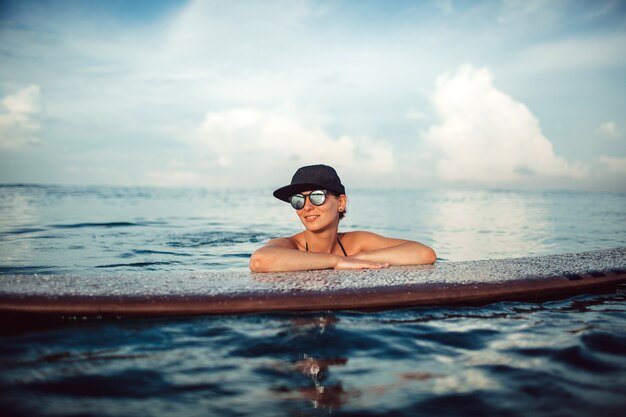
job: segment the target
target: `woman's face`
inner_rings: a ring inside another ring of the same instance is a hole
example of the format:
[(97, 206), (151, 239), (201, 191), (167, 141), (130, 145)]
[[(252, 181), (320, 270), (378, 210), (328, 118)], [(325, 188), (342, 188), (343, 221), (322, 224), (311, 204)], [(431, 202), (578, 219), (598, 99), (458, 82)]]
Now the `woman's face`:
[[(319, 206), (313, 205), (308, 197), (305, 200), (305, 204), (302, 209), (296, 211), (301, 221), (307, 230), (314, 231), (319, 231), (331, 227), (337, 227), (340, 211), (345, 209), (346, 195), (337, 196), (327, 191), (325, 202)], [(311, 191), (306, 191), (299, 194), (308, 196)]]

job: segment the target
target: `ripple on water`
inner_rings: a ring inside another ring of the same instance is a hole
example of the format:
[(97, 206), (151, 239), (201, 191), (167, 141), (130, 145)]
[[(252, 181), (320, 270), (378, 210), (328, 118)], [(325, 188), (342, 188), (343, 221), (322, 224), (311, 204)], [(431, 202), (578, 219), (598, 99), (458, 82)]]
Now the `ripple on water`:
[[(0, 388), (12, 398), (24, 398), (23, 393), (45, 400), (46, 407), (79, 404), (82, 410), (97, 410), (96, 404), (106, 397), (112, 405), (126, 409), (136, 400), (145, 406), (144, 412), (157, 411), (155, 400), (185, 415), (201, 403), (205, 413), (229, 416), (250, 413), (257, 415), (377, 415), (402, 416), (459, 414), (541, 416), (584, 416), (602, 413), (603, 417), (618, 416), (625, 403), (624, 333), (606, 331), (623, 327), (623, 315), (604, 314), (602, 306), (612, 306), (616, 298), (607, 295), (582, 297), (557, 303), (504, 303), (478, 308), (421, 308), (372, 313), (312, 313), (206, 317), (149, 321), (145, 320), (76, 324), (34, 331), (3, 340), (2, 354)], [(97, 330), (99, 351), (94, 349), (93, 329)], [(42, 407), (21, 415), (40, 414)], [(585, 303), (597, 310), (582, 308)]]
[(61, 272), (56, 266), (40, 265), (20, 266), (0, 265), (0, 274), (13, 274), (18, 275), (23, 274), (27, 275), (42, 274), (53, 274)]
[(626, 356), (626, 333), (614, 334), (603, 332), (594, 332), (589, 334), (584, 334), (581, 339), (585, 346), (591, 351), (600, 352), (620, 357)]
[(248, 243), (259, 243), (267, 240), (271, 237), (264, 233), (223, 231), (208, 231), (204, 232), (190, 233), (179, 235), (173, 235), (167, 243), (167, 246), (179, 248), (194, 248), (206, 246), (217, 247)]
[(51, 228), (64, 229), (70, 229), (93, 228), (109, 228), (132, 227), (143, 226), (147, 224), (143, 222), (91, 222), (87, 223), (60, 224), (50, 225)]
[(125, 268), (129, 267), (132, 268), (143, 268), (147, 270), (153, 270), (153, 267), (163, 265), (174, 265), (180, 263), (176, 261), (146, 261), (144, 262), (118, 263), (117, 264), (99, 265), (95, 266), (95, 268)]
[(490, 340), (497, 338), (500, 332), (488, 329), (475, 329), (468, 332), (458, 332), (454, 331), (433, 329), (428, 333), (421, 335), (420, 339), (422, 340), (434, 342), (440, 346), (450, 347), (467, 350), (477, 350), (485, 348), (489, 344)]
[(569, 366), (578, 371), (584, 371), (592, 373), (610, 373), (616, 371), (615, 367), (599, 358), (598, 356), (578, 346), (572, 346), (565, 348), (556, 350), (550, 354), (551, 358), (564, 364)]
[[(211, 396), (218, 397), (226, 395), (236, 395), (237, 391), (229, 389), (221, 384), (217, 383), (189, 384), (177, 384), (167, 381), (164, 377), (163, 373), (155, 370), (142, 370), (137, 369), (111, 373), (107, 375), (84, 375), (66, 376), (44, 382), (35, 382), (25, 385), (29, 390), (43, 394), (53, 394), (78, 399), (87, 397), (98, 398), (102, 397), (144, 399), (165, 395), (171, 395), (177, 392), (186, 392), (201, 391), (204, 396)], [(124, 380), (124, 384), (119, 383)]]

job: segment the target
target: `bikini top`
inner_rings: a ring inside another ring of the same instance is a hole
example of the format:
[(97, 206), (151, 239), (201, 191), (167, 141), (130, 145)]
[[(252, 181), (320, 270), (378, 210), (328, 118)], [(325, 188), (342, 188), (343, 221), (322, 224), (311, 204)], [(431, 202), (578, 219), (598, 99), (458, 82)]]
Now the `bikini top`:
[[(343, 252), (344, 256), (348, 256), (339, 238), (337, 238), (337, 241)], [(304, 242), (306, 243), (306, 250), (308, 253), (308, 242)]]

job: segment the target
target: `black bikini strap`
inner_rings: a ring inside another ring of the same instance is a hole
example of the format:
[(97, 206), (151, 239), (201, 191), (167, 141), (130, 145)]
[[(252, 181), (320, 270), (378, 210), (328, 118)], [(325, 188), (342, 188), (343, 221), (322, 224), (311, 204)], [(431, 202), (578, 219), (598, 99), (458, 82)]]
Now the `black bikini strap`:
[[(348, 257), (348, 256), (339, 238), (337, 238), (337, 243), (338, 241), (339, 245), (341, 248), (344, 255), (344, 256)], [(306, 250), (308, 253), (308, 242), (305, 241), (306, 245)]]
[(337, 242), (338, 242), (344, 254), (344, 256), (348, 257), (346, 256), (348, 256), (340, 240), (338, 239), (340, 238), (337, 238)]

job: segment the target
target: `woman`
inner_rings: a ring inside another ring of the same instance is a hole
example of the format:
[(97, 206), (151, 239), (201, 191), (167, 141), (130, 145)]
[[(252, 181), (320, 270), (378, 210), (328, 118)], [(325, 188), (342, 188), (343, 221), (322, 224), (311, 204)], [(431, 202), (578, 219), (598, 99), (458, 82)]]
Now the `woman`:
[(250, 269), (255, 272), (272, 272), (329, 269), (373, 269), (384, 268), (390, 265), (431, 264), (436, 260), (435, 251), (419, 242), (384, 237), (373, 233), (361, 231), (338, 233), (338, 225), (341, 218), (345, 215), (347, 199), (345, 189), (333, 167), (322, 165), (304, 166), (296, 171), (292, 179), (291, 184), (276, 190), (272, 195), (281, 200), (292, 204), (306, 230), (290, 237), (272, 239), (266, 245), (254, 252), (250, 260)]

